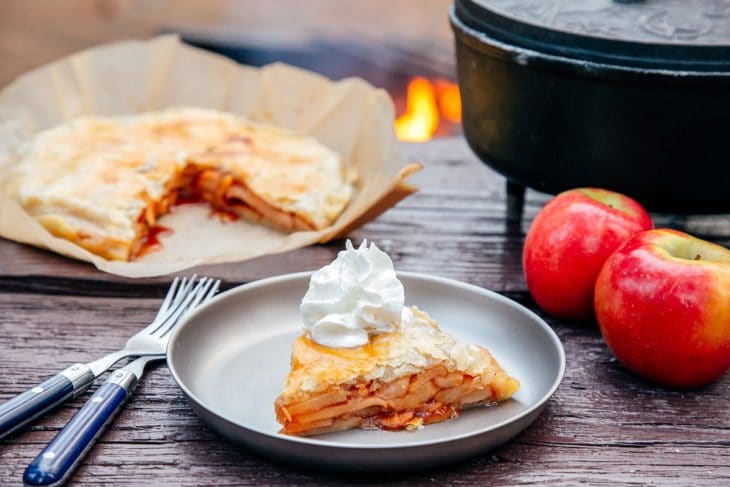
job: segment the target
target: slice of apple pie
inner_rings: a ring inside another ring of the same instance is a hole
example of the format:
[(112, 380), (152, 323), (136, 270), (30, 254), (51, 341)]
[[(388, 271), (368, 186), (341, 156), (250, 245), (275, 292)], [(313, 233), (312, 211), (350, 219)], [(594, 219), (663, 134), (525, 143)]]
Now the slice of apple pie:
[(496, 403), (510, 398), (519, 388), (519, 382), (507, 374), (487, 350), (478, 346), (458, 342), (444, 331), (424, 312), (413, 307), (404, 309), (401, 322), (393, 331), (373, 335), (367, 344), (352, 348), (333, 348), (316, 343), (308, 332), (297, 338), (293, 347), (291, 371), (287, 379), (285, 389), (275, 402), (277, 419), (283, 425), (282, 432), (295, 435), (310, 435), (354, 428), (395, 430), (417, 429), (426, 424), (443, 421), (457, 416), (463, 408)]

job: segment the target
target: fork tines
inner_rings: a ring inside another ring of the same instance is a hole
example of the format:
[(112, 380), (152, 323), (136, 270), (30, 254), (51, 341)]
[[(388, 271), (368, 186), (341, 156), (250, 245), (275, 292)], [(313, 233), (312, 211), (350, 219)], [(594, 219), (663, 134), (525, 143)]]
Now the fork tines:
[(172, 283), (156, 317), (150, 326), (149, 334), (163, 337), (173, 328), (181, 316), (214, 296), (221, 282), (208, 277), (203, 277), (196, 281), (197, 275), (191, 277), (175, 278)]

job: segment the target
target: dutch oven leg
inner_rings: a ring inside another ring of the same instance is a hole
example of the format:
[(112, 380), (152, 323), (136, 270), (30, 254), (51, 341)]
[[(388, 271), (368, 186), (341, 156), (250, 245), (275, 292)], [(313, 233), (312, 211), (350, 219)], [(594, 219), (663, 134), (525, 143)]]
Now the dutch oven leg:
[(507, 220), (513, 222), (520, 222), (522, 216), (524, 204), (526, 188), (524, 185), (507, 179), (506, 183), (507, 205)]

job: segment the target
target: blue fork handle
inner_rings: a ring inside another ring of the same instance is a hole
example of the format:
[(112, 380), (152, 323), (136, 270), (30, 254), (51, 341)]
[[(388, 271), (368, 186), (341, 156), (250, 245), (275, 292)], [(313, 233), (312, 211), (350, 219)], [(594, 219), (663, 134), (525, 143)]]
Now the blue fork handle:
[(82, 364), (75, 364), (65, 370), (35, 387), (20, 394), (0, 405), (0, 439), (21, 429), (40, 416), (74, 396), (82, 392), (94, 381), (95, 377), (89, 368)]
[(26, 486), (54, 486), (64, 484), (80, 461), (90, 449), (109, 423), (113, 420), (136, 385), (137, 379), (135, 375), (127, 371), (121, 370), (115, 373), (102, 385), (52, 441), (29, 465), (24, 472), (23, 481)]

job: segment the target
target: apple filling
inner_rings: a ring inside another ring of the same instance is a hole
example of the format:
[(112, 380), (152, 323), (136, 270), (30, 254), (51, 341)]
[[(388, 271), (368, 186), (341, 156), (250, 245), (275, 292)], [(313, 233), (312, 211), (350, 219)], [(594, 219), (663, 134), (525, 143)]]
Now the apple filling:
[(356, 428), (393, 430), (416, 429), (423, 425), (439, 422), (456, 417), (464, 407), (495, 403), (497, 398), (492, 386), (483, 384), (478, 378), (458, 372), (450, 372), (444, 365), (437, 365), (418, 374), (404, 377), (389, 382), (373, 381), (365, 383), (347, 385), (305, 398), (298, 402), (284, 403), (280, 397), (275, 404), (277, 418), (283, 426), (282, 432), (287, 434), (306, 435)]
[(158, 231), (157, 221), (159, 217), (168, 213), (173, 205), (180, 203), (207, 202), (215, 211), (225, 215), (231, 215), (258, 223), (267, 223), (286, 230), (314, 230), (315, 226), (298, 215), (280, 210), (269, 204), (250, 190), (243, 182), (235, 179), (229, 172), (216, 168), (188, 164), (168, 185), (164, 196), (156, 201), (149, 201), (138, 217), (136, 224), (136, 240), (133, 246), (133, 256), (137, 257), (144, 254), (150, 247), (155, 245)]

